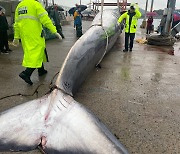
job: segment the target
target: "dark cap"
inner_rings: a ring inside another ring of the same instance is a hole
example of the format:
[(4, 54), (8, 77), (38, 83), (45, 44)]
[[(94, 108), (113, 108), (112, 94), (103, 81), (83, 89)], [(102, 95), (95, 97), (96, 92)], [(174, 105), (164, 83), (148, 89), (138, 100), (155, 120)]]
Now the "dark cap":
[(133, 5), (129, 7), (131, 8), (129, 9), (133, 9), (134, 10), (135, 9)]
[(4, 8), (0, 7), (0, 11)]

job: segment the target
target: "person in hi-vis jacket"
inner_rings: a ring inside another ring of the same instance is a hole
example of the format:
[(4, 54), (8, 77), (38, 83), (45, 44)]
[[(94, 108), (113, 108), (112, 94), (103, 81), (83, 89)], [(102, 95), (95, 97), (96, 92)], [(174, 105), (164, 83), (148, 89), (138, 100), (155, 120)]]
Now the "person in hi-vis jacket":
[[(127, 52), (129, 48), (129, 51), (132, 51), (135, 35), (137, 28), (137, 24), (138, 18), (142, 17), (141, 16), (141, 12), (140, 14), (139, 7), (138, 8), (137, 4), (131, 4), (130, 9), (126, 12), (120, 16), (120, 18), (118, 20), (118, 24), (120, 24), (123, 20), (124, 19), (126, 20), (125, 25), (125, 49), (122, 51)], [(130, 46), (129, 43), (129, 37), (130, 39)]]
[(13, 42), (15, 46), (19, 44), (19, 39), (21, 39), (22, 47), (24, 52), (23, 63), (22, 61), (22, 66), (26, 67), (25, 71), (21, 72), (19, 75), (25, 82), (31, 85), (34, 83), (30, 80), (31, 75), (36, 68), (38, 69), (39, 76), (41, 76), (47, 73), (48, 72), (44, 69), (43, 62), (44, 62), (48, 61), (47, 57), (47, 53), (45, 49), (45, 39), (43, 35), (43, 30), (42, 26), (46, 27), (60, 39), (62, 39), (62, 38), (57, 31), (51, 20), (48, 16), (48, 14), (41, 3), (36, 0), (22, 0), (18, 5), (15, 12), (14, 34), (14, 38)]

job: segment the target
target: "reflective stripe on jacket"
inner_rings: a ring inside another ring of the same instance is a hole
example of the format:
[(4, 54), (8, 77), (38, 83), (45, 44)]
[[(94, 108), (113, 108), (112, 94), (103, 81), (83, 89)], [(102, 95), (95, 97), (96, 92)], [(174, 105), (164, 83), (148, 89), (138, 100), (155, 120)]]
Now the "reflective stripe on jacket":
[(23, 49), (24, 53), (23, 63), (21, 64), (25, 67), (34, 68), (39, 68), (42, 66), (42, 62), (46, 61), (45, 51), (44, 53), (45, 47), (45, 40), (43, 36), (42, 37), (42, 32), (43, 30), (42, 25), (47, 28), (53, 33), (57, 33), (56, 28), (52, 23), (51, 19), (48, 16), (47, 12), (39, 2), (34, 0), (23, 0), (23, 1), (19, 3), (16, 9), (15, 15), (14, 32), (14, 38), (17, 39), (21, 39)]
[(121, 23), (123, 19), (126, 19), (125, 30), (126, 33), (135, 33), (137, 29), (137, 24), (138, 18), (142, 17), (141, 16), (141, 14), (139, 10), (140, 9), (135, 9), (135, 14), (132, 18), (131, 25), (129, 24), (130, 14), (129, 16), (129, 11), (124, 13), (125, 14), (122, 14), (118, 20), (119, 23)]

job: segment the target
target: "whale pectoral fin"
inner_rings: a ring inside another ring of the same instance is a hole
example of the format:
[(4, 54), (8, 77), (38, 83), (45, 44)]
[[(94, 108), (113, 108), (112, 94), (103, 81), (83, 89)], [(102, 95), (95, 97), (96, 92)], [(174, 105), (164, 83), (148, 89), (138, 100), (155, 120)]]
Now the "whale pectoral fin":
[(1, 113), (0, 116), (0, 151), (28, 151), (36, 148), (41, 141), (41, 137), (43, 130), (44, 125), (43, 124), (43, 113), (45, 109), (46, 105), (43, 105), (47, 103), (45, 96), (44, 98), (39, 99), (35, 100), (25, 103), (13, 108)]
[(83, 106), (78, 103), (74, 101), (74, 103), (72, 103), (68, 106), (65, 106), (65, 109), (62, 109), (58, 112), (56, 112), (56, 116), (54, 120), (54, 124), (50, 125), (53, 127), (50, 127), (47, 131), (47, 143), (46, 143), (44, 151), (47, 153), (82, 153), (86, 154), (95, 153), (128, 153), (124, 147), (122, 145), (115, 137), (105, 126), (103, 123), (98, 120), (95, 115)]

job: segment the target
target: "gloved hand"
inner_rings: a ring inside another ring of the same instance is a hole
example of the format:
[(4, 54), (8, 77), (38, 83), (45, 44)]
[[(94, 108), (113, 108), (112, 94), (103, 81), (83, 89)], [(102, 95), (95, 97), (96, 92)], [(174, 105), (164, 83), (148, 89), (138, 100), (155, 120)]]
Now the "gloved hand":
[(14, 47), (15, 46), (19, 46), (19, 39), (14, 39), (13, 42)]
[(55, 33), (56, 37), (60, 40), (62, 40), (62, 38), (60, 34), (59, 33)]
[(117, 20), (117, 25), (120, 26), (120, 24)]

